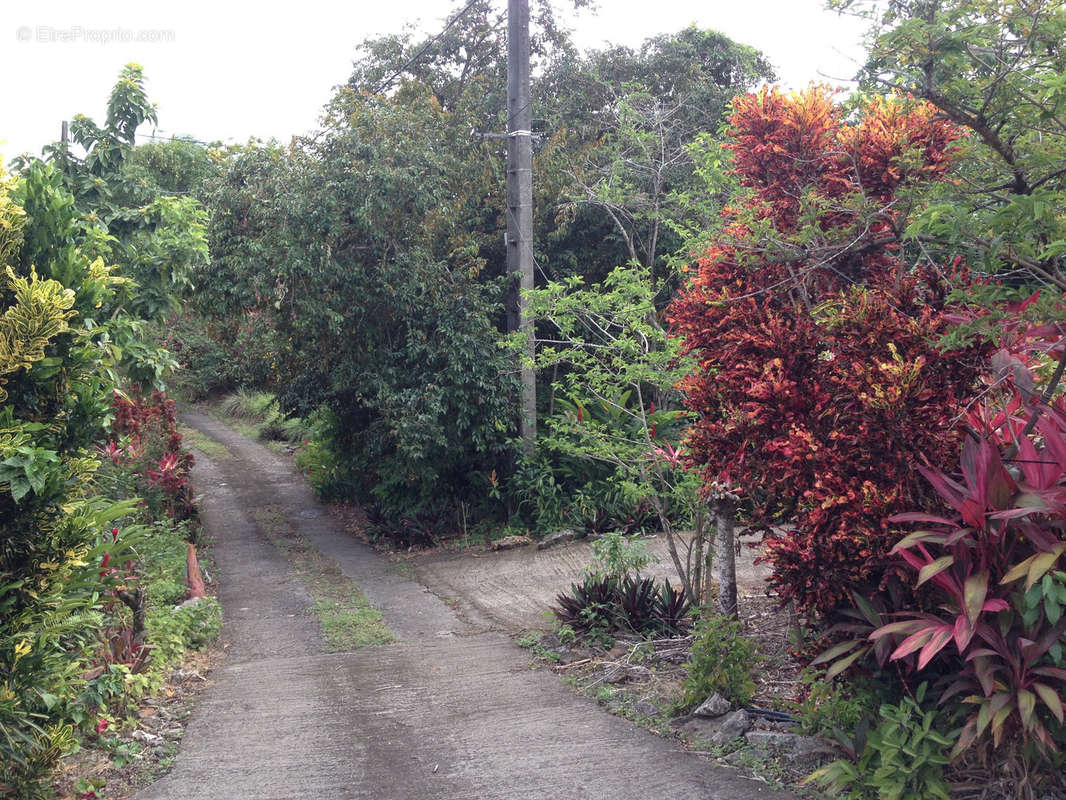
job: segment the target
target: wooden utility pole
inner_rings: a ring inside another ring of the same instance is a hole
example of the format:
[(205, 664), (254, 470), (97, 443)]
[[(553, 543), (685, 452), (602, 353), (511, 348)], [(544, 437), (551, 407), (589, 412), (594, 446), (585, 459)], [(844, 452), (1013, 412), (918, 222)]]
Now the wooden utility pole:
[[(518, 315), (519, 329), (528, 335), (527, 349), (523, 354), (523, 361), (533, 361), (534, 343), (524, 293), (533, 289), (532, 158), (530, 78), (529, 0), (508, 0), (508, 99), (506, 132), (508, 144), (507, 175), (507, 266), (509, 274), (519, 281)], [(534, 452), (536, 437), (536, 386), (533, 368), (523, 363), (521, 370), (521, 407), (520, 432), (527, 455)]]

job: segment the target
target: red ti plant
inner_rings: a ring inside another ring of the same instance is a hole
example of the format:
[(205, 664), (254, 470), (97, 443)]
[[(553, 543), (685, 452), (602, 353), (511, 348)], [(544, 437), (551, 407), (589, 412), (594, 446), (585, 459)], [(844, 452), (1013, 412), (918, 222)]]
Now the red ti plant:
[(186, 519), (195, 514), (189, 477), (194, 456), (182, 447), (182, 436), (178, 429), (174, 402), (158, 391), (153, 392), (150, 398), (143, 398), (135, 387), (126, 394), (115, 393), (112, 405), (115, 414), (111, 437), (103, 453), (116, 465), (132, 468), (140, 477), (135, 491), (143, 496), (158, 496), (158, 512), (175, 519)]
[[(918, 585), (930, 584), (939, 610), (897, 615), (904, 618), (878, 628), (868, 637), (877, 642), (888, 639), (895, 645), (888, 659), (905, 662), (919, 671), (928, 667), (944, 675), (940, 703), (956, 698), (973, 709), (964, 723), (953, 754), (957, 755), (989, 733), (996, 748), (1007, 737), (1018, 737), (1044, 751), (1057, 749), (1047, 726), (1051, 717), (1063, 724), (1066, 674), (1060, 657), (1066, 622), (1059, 595), (1065, 593), (1066, 511), (1066, 404), (1062, 397), (1050, 404), (1018, 389), (1012, 379), (1013, 396), (1002, 411), (981, 406), (969, 415), (971, 435), (962, 448), (960, 481), (937, 469), (918, 468), (954, 514), (947, 516), (919, 513), (898, 514), (890, 521), (922, 523), (923, 527), (907, 536), (892, 549), (918, 574)], [(1051, 596), (1033, 604), (1033, 586)], [(1015, 377), (1029, 374), (1016, 358)], [(1058, 664), (1048, 653), (1059, 653)]]

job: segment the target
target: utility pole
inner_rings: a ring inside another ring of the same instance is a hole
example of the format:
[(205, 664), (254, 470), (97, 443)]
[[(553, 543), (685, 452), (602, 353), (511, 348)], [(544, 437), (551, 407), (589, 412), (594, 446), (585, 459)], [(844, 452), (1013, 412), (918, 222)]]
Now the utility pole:
[[(506, 132), (508, 144), (507, 173), (507, 272), (519, 281), (518, 328), (528, 335), (528, 345), (521, 357), (524, 361), (532, 361), (534, 353), (532, 322), (529, 318), (523, 293), (533, 289), (532, 154), (530, 75), (529, 0), (508, 0), (508, 99)], [(521, 370), (521, 408), (520, 431), (526, 453), (533, 455), (536, 438), (536, 386), (533, 368), (523, 363)]]

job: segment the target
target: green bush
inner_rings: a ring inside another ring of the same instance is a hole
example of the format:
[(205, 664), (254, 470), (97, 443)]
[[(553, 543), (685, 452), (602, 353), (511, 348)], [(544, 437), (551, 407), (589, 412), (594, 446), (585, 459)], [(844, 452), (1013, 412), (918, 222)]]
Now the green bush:
[(222, 399), (219, 405), (219, 411), (223, 416), (235, 419), (257, 422), (265, 422), (272, 418), (277, 412), (277, 402), (274, 396), (266, 392), (249, 390), (242, 388)]
[(337, 500), (355, 496), (359, 477), (346, 461), (339, 456), (330, 444), (334, 422), (332, 413), (328, 409), (320, 408), (309, 415), (310, 434), (307, 445), (297, 453), (295, 463), (306, 475), (318, 494), (326, 500)]
[(498, 318), (507, 282), (491, 279), (472, 236), (481, 225), (496, 223), (466, 216), (471, 176), (457, 173), (456, 133), (472, 121), (442, 110), (425, 87), (410, 85), (420, 99), (405, 104), (343, 92), (336, 97), (337, 127), (299, 157), (284, 149), (251, 147), (236, 155), (212, 192), (211, 263), (201, 274), (199, 303), (205, 312), (227, 316), (256, 313), (247, 344), (258, 347), (269, 341), (268, 377), (284, 411), (304, 418), (322, 406), (330, 411), (317, 435), (326, 468), (315, 472), (325, 493), (347, 495), (377, 510), (386, 521), (440, 509), (456, 520), (460, 507), (473, 520), (499, 506), (486, 502), (485, 489), (493, 470), (501, 471), (512, 451), (518, 390), (513, 359), (499, 347)]
[(708, 615), (700, 618), (695, 630), (695, 639), (686, 668), (687, 676), (683, 685), (683, 698), (680, 705), (681, 710), (691, 710), (716, 692), (739, 706), (750, 705), (755, 689), (753, 674), (759, 663), (755, 644), (742, 635), (739, 621), (728, 617)]
[(855, 731), (864, 719), (871, 719), (876, 715), (879, 704), (878, 696), (884, 692), (877, 692), (854, 680), (833, 679), (824, 680), (812, 668), (802, 672), (801, 681), (806, 690), (806, 695), (799, 704), (796, 714), (800, 724), (799, 732), (806, 735), (835, 737)]
[[(660, 530), (661, 526), (654, 508), (647, 498), (636, 492), (627, 470), (588, 458), (582, 459), (562, 450), (538, 443), (538, 454), (532, 458), (520, 458), (513, 472), (502, 484), (503, 491), (518, 520), (532, 530), (542, 533), (563, 528), (572, 528), (580, 534), (592, 536), (617, 531), (630, 535)], [(671, 519), (677, 526), (692, 523), (688, 511), (679, 505), (671, 505), (669, 509)]]
[(0, 282), (4, 310), (0, 318), (0, 520), (0, 796), (34, 797), (60, 754), (71, 745), (72, 729), (62, 710), (76, 694), (92, 634), (100, 582), (99, 560), (122, 547), (105, 533), (112, 518), (124, 512), (87, 496), (97, 462), (90, 449), (109, 410), (110, 386), (103, 377), (107, 362), (94, 319), (98, 305), (111, 299), (114, 281), (101, 260), (92, 260), (77, 244), (90, 235), (73, 215), (73, 198), (61, 188), (53, 168), (35, 163), (14, 190), (0, 173)]
[(214, 598), (206, 597), (190, 603), (174, 607), (160, 606), (150, 609), (147, 616), (148, 641), (153, 645), (149, 673), (161, 680), (165, 679), (171, 667), (180, 662), (186, 651), (203, 649), (217, 638), (221, 625), (221, 608)]
[(898, 705), (885, 704), (879, 709), (880, 724), (868, 734), (856, 761), (839, 760), (816, 771), (803, 782), (815, 782), (832, 795), (853, 800), (864, 800), (875, 798), (879, 800), (950, 800), (950, 786), (942, 776), (958, 732), (943, 733), (936, 709), (922, 710), (927, 684), (922, 683), (913, 697), (905, 696)]

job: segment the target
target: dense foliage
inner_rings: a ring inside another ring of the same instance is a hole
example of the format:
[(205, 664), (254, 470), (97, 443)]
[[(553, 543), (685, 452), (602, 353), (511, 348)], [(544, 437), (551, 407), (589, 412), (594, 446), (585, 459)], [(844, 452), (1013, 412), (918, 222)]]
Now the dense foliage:
[[(502, 331), (515, 329), (516, 289), (505, 270), (501, 234), (505, 227), (503, 150), (492, 136), (504, 127), (501, 83), (505, 58), (505, 18), (485, 4), (475, 4), (424, 51), (405, 35), (365, 41), (351, 78), (326, 108), (326, 132), (288, 148), (252, 145), (230, 155), (223, 176), (208, 183), (212, 264), (199, 275), (198, 307), (209, 319), (183, 321), (175, 332), (184, 363), (201, 368), (190, 384), (197, 394), (241, 385), (275, 391), (285, 411), (314, 418), (316, 434), (302, 461), (325, 493), (360, 498), (382, 515), (384, 529), (403, 540), (402, 519), (453, 520), (495, 512), (485, 493), (512, 471), (517, 412), (513, 357), (499, 348)], [(629, 257), (630, 249), (606, 251), (603, 236), (574, 228), (575, 213), (601, 227), (614, 225), (604, 206), (574, 205), (578, 176), (594, 152), (598, 161), (622, 163), (620, 136), (636, 146), (660, 129), (656, 120), (620, 120), (600, 107), (604, 98), (643, 97), (672, 81), (683, 91), (684, 110), (664, 134), (678, 155), (673, 164), (661, 167), (655, 190), (663, 197), (691, 186), (695, 166), (686, 147), (702, 128), (717, 125), (728, 96), (769, 69), (755, 53), (716, 34), (692, 30), (653, 41), (639, 53), (616, 51), (577, 59), (546, 4), (534, 20), (534, 57), (548, 69), (535, 88), (537, 114), (560, 120), (541, 137), (536, 158), (540, 274), (605, 273)], [(597, 468), (564, 486), (564, 506), (577, 508), (577, 493), (597, 487), (594, 507), (620, 491), (610, 469)], [(630, 493), (609, 516), (638, 529), (655, 515), (646, 500)], [(640, 237), (666, 238), (666, 209), (639, 213)], [(547, 447), (539, 459), (557, 486), (570, 465)], [(550, 505), (547, 498), (514, 494), (512, 506)], [(549, 414), (573, 398), (547, 394), (542, 406)], [(662, 304), (662, 282), (643, 277), (654, 303)], [(608, 524), (598, 508), (587, 519), (593, 527)], [(661, 272), (664, 260), (654, 245), (649, 258)], [(580, 80), (599, 88), (592, 95), (575, 89)], [(585, 120), (579, 130), (562, 124), (562, 117)], [(532, 477), (531, 464), (519, 464), (514, 475)], [(236, 347), (211, 347), (219, 338)]]
[[(71, 128), (73, 140), (87, 152), (80, 159), (65, 142), (47, 148), (81, 215), (105, 229), (108, 235), (108, 258), (119, 267), (120, 274), (136, 282), (136, 289), (122, 297), (122, 310), (133, 320), (156, 320), (178, 307), (180, 294), (191, 287), (192, 269), (207, 262), (204, 209), (197, 198), (169, 189), (163, 170), (148, 170), (148, 153), (131, 162), (130, 157), (135, 150), (135, 131), (145, 122), (155, 122), (157, 112), (145, 94), (143, 70), (138, 64), (125, 65), (110, 97), (105, 121), (102, 127), (84, 115), (75, 115)], [(162, 368), (149, 376), (158, 383)], [(185, 179), (195, 181), (195, 171)], [(139, 336), (130, 336), (134, 346)]]
[(868, 90), (909, 92), (924, 99), (966, 133), (963, 156), (953, 182), (937, 185), (910, 229), (912, 239), (931, 250), (930, 258), (961, 252), (974, 266), (1008, 275), (1009, 284), (1046, 283), (1066, 290), (1066, 173), (1061, 166), (1066, 155), (1066, 46), (1066, 8), (1057, 0), (892, 0), (884, 4), (857, 0), (833, 0), (829, 5), (868, 14), (873, 22), (868, 59), (861, 77)]
[[(895, 516), (894, 522), (924, 522), (924, 527), (901, 540), (894, 549), (917, 574), (918, 584), (930, 582), (938, 600), (937, 610), (908, 614), (870, 634), (873, 640), (893, 636), (897, 642), (888, 659), (905, 660), (922, 675), (941, 675), (941, 702), (959, 696), (970, 709), (954, 752), (959, 753), (987, 734), (996, 746), (1005, 741), (1029, 743), (1044, 751), (1056, 749), (1054, 731), (1063, 732), (1066, 685), (1066, 572), (1061, 567), (1066, 541), (1061, 522), (1066, 512), (1066, 404), (1061, 396), (1050, 402), (1023, 391), (1034, 384), (1032, 376), (1019, 357), (1000, 352), (1013, 369), (1005, 388), (968, 413), (969, 426), (977, 435), (966, 440), (961, 453), (961, 482), (955, 475), (929, 468), (920, 468), (954, 516), (909, 513)], [(1019, 353), (1028, 362), (1045, 360), (1049, 352), (1061, 360), (1064, 325), (1045, 327), (1038, 346)]]
[[(81, 181), (70, 171), (75, 163), (58, 152), (53, 164), (24, 159), (17, 179), (0, 178), (0, 267), (3, 271), (3, 314), (0, 318), (0, 635), (0, 792), (6, 797), (40, 797), (57, 759), (75, 745), (75, 733), (89, 735), (112, 704), (124, 705), (129, 696), (160, 685), (168, 667), (191, 644), (201, 643), (217, 628), (218, 608), (210, 602), (175, 613), (170, 607), (183, 596), (187, 527), (176, 527), (163, 511), (188, 515), (190, 498), (167, 463), (142, 476), (170, 505), (157, 514), (130, 491), (139, 478), (136, 468), (121, 474), (114, 441), (106, 468), (101, 453), (114, 412), (112, 402), (121, 377), (156, 382), (168, 364), (166, 355), (144, 337), (145, 316), (174, 303), (173, 278), (204, 243), (198, 221), (177, 203), (142, 206), (142, 221), (126, 227), (124, 213), (112, 204), (113, 168), (123, 157), (142, 118), (136, 107), (145, 106), (136, 73), (126, 71), (111, 98), (107, 128), (101, 131), (84, 119), (76, 129), (91, 146)], [(190, 466), (176, 433), (157, 442), (160, 431), (140, 430), (134, 438), (143, 452), (166, 451), (179, 469)]]
[(557, 280), (576, 273), (600, 282), (614, 266), (635, 262), (647, 268), (656, 290), (675, 281), (666, 264), (692, 231), (713, 224), (713, 214), (706, 214), (707, 205), (722, 205), (725, 196), (701, 197), (699, 142), (718, 131), (733, 96), (775, 75), (760, 53), (719, 33), (692, 26), (674, 34), (651, 37), (636, 50), (620, 46), (583, 53), (565, 51), (552, 61), (534, 89), (542, 99), (537, 113), (547, 116), (551, 136), (536, 166), (550, 175), (547, 185), (556, 192), (538, 197), (538, 206), (547, 206), (538, 234), (548, 275)]
[[(949, 329), (946, 276), (928, 270), (912, 272), (896, 252), (905, 221), (893, 204), (898, 188), (944, 175), (957, 133), (927, 106), (903, 99), (871, 101), (855, 124), (848, 124), (825, 90), (814, 88), (792, 97), (773, 89), (736, 99), (729, 130), (738, 178), (747, 191), (729, 208), (725, 234), (699, 259), (692, 282), (670, 311), (675, 328), (700, 366), (682, 385), (699, 418), (688, 440), (692, 461), (702, 468), (705, 481), (735, 486), (751, 504), (753, 521), (768, 531), (768, 554), (774, 568), (772, 585), (802, 608), (825, 613), (847, 602), (850, 591), (875, 592), (889, 589), (897, 570), (887, 556), (896, 539), (889, 515), (924, 503), (926, 492), (912, 480), (913, 464), (946, 465), (957, 448), (958, 434), (953, 422), (971, 391), (980, 362), (972, 352), (942, 353), (935, 339)], [(967, 280), (960, 267), (952, 278)]]
[[(553, 414), (542, 417), (538, 449), (558, 464), (570, 464), (574, 482), (586, 490), (597, 479), (627, 501), (631, 516), (642, 504), (653, 514), (656, 527), (666, 533), (670, 552), (690, 602), (700, 603), (705, 547), (698, 478), (682, 468), (676, 447), (689, 420), (673, 387), (691, 365), (680, 356), (679, 342), (668, 338), (658, 316), (650, 270), (635, 266), (615, 268), (603, 283), (585, 287), (578, 276), (533, 290), (527, 298), (529, 316), (544, 323), (545, 333), (534, 337), (537, 345), (535, 365), (541, 372), (558, 376), (551, 386)], [(619, 529), (628, 527), (624, 518), (610, 520)], [(693, 537), (680, 535), (693, 525), (698, 529)], [(578, 498), (568, 498), (570, 506), (578, 505)]]
[[(82, 230), (73, 213), (71, 196), (57, 186), (49, 167), (33, 168), (13, 194), (11, 181), (0, 183), (0, 209), (4, 233), (2, 265), (6, 273), (2, 322), (3, 376), (0, 445), (0, 762), (0, 786), (6, 793), (34, 787), (71, 743), (72, 730), (58, 709), (73, 699), (82, 661), (70, 653), (88, 645), (93, 629), (85, 614), (95, 605), (98, 587), (97, 564), (113, 543), (102, 533), (115, 512), (88, 496), (96, 461), (89, 450), (106, 420), (110, 392), (101, 370), (107, 364), (98, 342), (101, 331), (90, 323), (98, 301), (114, 292), (110, 269), (74, 244)], [(18, 258), (34, 259), (23, 270)]]
[(120, 471), (126, 482), (133, 475), (136, 480), (124, 486), (115, 485), (111, 492), (117, 496), (139, 497), (154, 519), (186, 520), (194, 517), (196, 511), (189, 479), (194, 457), (182, 447), (182, 437), (177, 429), (176, 405), (163, 393), (154, 390), (149, 398), (142, 397), (136, 387), (128, 393), (115, 393), (112, 403), (114, 417), (105, 451), (113, 466), (122, 467)]
[[(251, 151), (241, 156), (214, 195), (212, 279), (202, 300), (248, 319), (260, 341), (269, 340), (270, 377), (284, 407), (306, 416), (319, 409), (320, 430), (330, 462), (325, 490), (360, 496), (393, 517), (435, 504), (447, 506), (470, 500), (473, 485), (484, 486), (511, 432), (511, 367), (498, 345), (493, 319), (500, 296), (494, 285), (476, 280), (483, 263), (463, 224), (475, 210), (476, 189), (469, 178), (470, 154), (452, 146), (468, 122), (446, 111), (423, 88), (411, 87), (404, 103), (342, 91), (336, 102), (337, 131), (291, 154)], [(244, 175), (270, 159), (280, 159), (283, 169), (263, 176), (275, 202), (258, 204)], [(259, 251), (254, 270), (248, 270), (249, 247)]]

